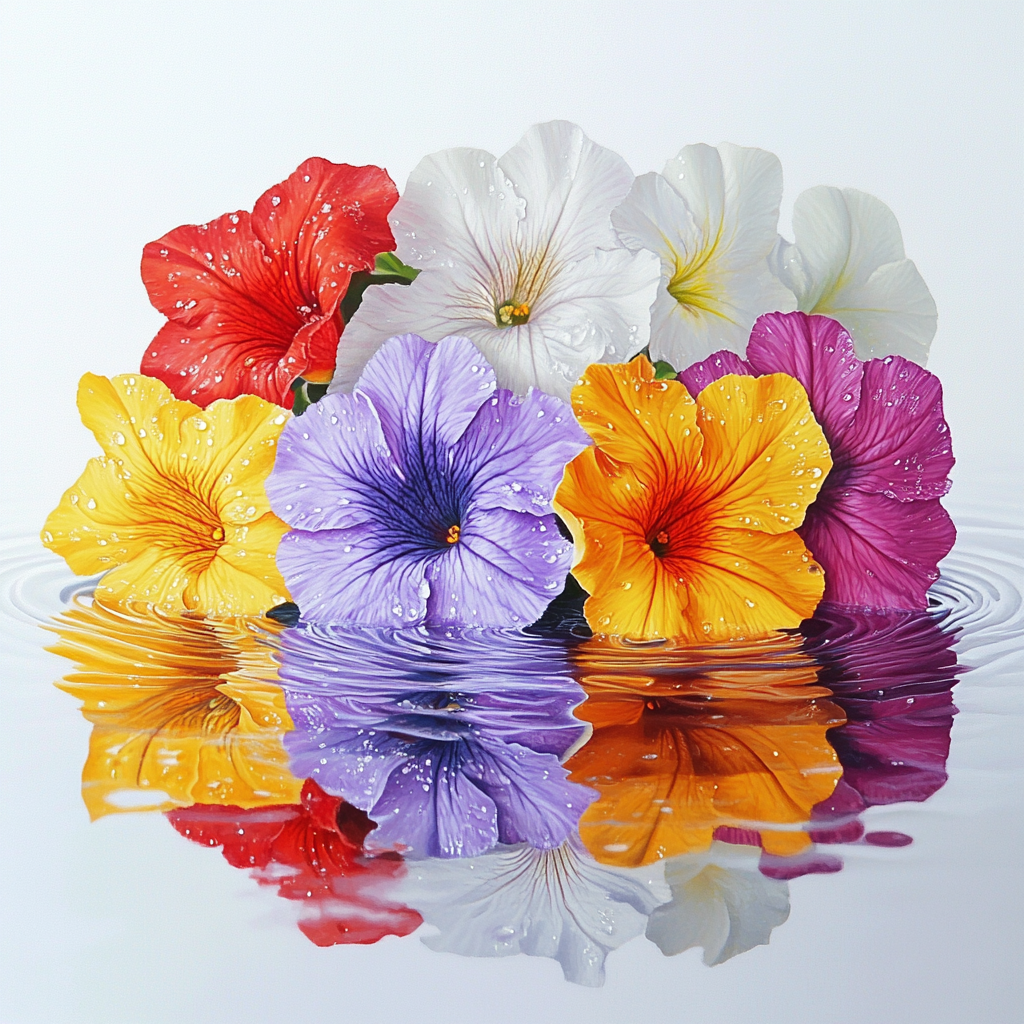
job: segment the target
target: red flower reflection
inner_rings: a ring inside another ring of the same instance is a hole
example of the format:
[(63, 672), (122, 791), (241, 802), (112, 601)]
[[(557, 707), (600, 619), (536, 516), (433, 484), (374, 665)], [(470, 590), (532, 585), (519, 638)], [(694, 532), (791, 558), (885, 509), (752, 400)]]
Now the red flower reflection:
[(251, 874), (261, 885), (276, 886), (281, 897), (304, 902), (309, 912), (298, 924), (303, 933), (318, 946), (376, 942), (386, 935), (407, 936), (423, 922), (418, 912), (388, 899), (387, 894), (406, 872), (401, 858), (392, 852), (370, 857), (363, 855), (363, 840), (374, 825), (364, 813), (325, 792), (314, 782), (308, 779), (303, 786), (300, 804), (247, 809), (228, 806), (197, 805), (168, 812), (167, 816), (178, 833), (203, 846), (221, 846), (226, 860), (234, 867), (252, 869)]
[(293, 402), (290, 386), (297, 376), (322, 381), (330, 379), (343, 326), (339, 306), (354, 271), (373, 269), (375, 256), (395, 247), (387, 216), (399, 196), (387, 172), (375, 166), (354, 167), (311, 157), (284, 182), (263, 193), (252, 211), (229, 213), (207, 224), (180, 226), (144, 248), (141, 271), (152, 304), (169, 319), (145, 352), (140, 372), (161, 379), (178, 397), (205, 407), (217, 399), (250, 393), (289, 408)]

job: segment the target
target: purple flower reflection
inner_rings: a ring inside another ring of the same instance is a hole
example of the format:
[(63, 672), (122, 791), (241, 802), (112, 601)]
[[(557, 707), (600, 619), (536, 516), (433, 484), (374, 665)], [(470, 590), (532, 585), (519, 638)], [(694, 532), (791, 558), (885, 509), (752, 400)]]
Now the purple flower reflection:
[(325, 789), (368, 813), (378, 826), (366, 839), (367, 848), (401, 848), (420, 856), (465, 857), (482, 854), (498, 843), (526, 843), (541, 850), (555, 848), (575, 832), (580, 815), (595, 796), (588, 788), (569, 782), (559, 759), (580, 737), (584, 727), (571, 713), (584, 694), (564, 669), (564, 651), (557, 641), (482, 630), (439, 631), (333, 630), (306, 626), (283, 633), (280, 676), (295, 729), (284, 738), (296, 774), (314, 779)]
[(723, 350), (685, 369), (679, 376), (693, 395), (725, 374), (791, 374), (805, 386), (814, 413), (831, 446), (834, 465), (798, 532), (825, 571), (825, 600), (841, 604), (883, 608), (925, 609), (927, 588), (938, 579), (938, 562), (951, 550), (956, 528), (938, 500), (949, 490), (948, 475), (953, 463), (949, 432), (943, 416), (941, 386), (937, 377), (899, 355), (863, 362), (856, 357), (849, 333), (837, 322), (826, 317), (798, 313), (770, 313), (759, 318), (752, 331), (745, 359)]
[(807, 648), (821, 664), (819, 680), (833, 692), (832, 700), (846, 712), (848, 722), (828, 735), (844, 769), (843, 777), (829, 800), (815, 807), (813, 839), (822, 842), (851, 842), (863, 836), (863, 827), (855, 816), (868, 807), (905, 801), (922, 802), (936, 792), (947, 780), (945, 766), (949, 751), (952, 720), (956, 712), (951, 691), (961, 670), (952, 647), (957, 633), (942, 628), (941, 618), (925, 612), (866, 612), (822, 604), (814, 618), (803, 625)]
[(470, 340), (451, 336), (434, 345), (413, 334), (390, 339), (369, 361), (352, 394), (330, 394), (284, 428), (275, 466), (266, 486), (274, 511), (292, 527), (277, 551), (278, 565), (306, 618), (327, 623), (354, 622), (385, 627), (454, 623), (501, 627), (533, 623), (562, 588), (571, 563), (572, 544), (560, 535), (551, 502), (567, 463), (590, 442), (564, 402), (535, 390), (518, 399), (508, 390), (495, 390), (494, 372)]

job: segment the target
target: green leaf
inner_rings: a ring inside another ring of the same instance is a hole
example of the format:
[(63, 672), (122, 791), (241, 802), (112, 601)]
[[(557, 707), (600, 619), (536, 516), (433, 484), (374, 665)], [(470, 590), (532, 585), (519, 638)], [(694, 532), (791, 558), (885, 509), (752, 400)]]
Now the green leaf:
[(409, 285), (421, 271), (403, 264), (393, 253), (381, 253), (375, 257), (375, 268), (372, 272), (358, 271), (353, 273), (346, 293), (340, 304), (340, 310), (343, 321), (348, 323), (359, 307), (366, 289), (371, 285), (382, 284), (392, 284)]
[(395, 275), (407, 278), (410, 282), (417, 277), (420, 271), (405, 264), (399, 259), (395, 253), (381, 253), (375, 257), (375, 274)]
[(655, 380), (663, 380), (675, 378), (677, 376), (677, 372), (673, 366), (666, 361), (660, 360), (654, 363), (655, 375)]

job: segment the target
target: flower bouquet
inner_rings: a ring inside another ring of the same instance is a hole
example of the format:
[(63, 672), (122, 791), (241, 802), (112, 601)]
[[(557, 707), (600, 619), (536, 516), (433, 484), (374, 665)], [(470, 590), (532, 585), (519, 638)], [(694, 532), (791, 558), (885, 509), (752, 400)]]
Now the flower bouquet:
[[(475, 148), (444, 151), (420, 161), (401, 196), (385, 170), (310, 159), (245, 210), (173, 230), (144, 248), (141, 272), (152, 303), (167, 319), (131, 374), (81, 378), (78, 409), (102, 448), (48, 518), (41, 539), (79, 574), (96, 576), (91, 603), (61, 617), (59, 649), (79, 665), (66, 682), (96, 726), (83, 786), (93, 816), (141, 805), (123, 793), (148, 788), (176, 828), (313, 909), (302, 928), (321, 945), (411, 932), (426, 918), (441, 930), (429, 943), (473, 955), (525, 952), (558, 957), (571, 978), (596, 984), (607, 951), (643, 930), (666, 954), (700, 943), (714, 963), (763, 941), (788, 913), (788, 877), (834, 867), (813, 845), (864, 836), (857, 814), (872, 803), (924, 798), (942, 783), (955, 666), (927, 600), (956, 532), (942, 504), (953, 460), (939, 381), (923, 367), (936, 326), (935, 306), (884, 203), (855, 189), (812, 188), (795, 200), (792, 243), (777, 234), (783, 172), (773, 154), (736, 146), (688, 145), (658, 173), (634, 176), (624, 161), (567, 122), (536, 125), (501, 159)], [(904, 685), (904, 668), (873, 663), (864, 648), (884, 636), (931, 664), (938, 744), (907, 782), (853, 727), (872, 718), (849, 678)], [(559, 910), (538, 894), (538, 878), (558, 879)]]

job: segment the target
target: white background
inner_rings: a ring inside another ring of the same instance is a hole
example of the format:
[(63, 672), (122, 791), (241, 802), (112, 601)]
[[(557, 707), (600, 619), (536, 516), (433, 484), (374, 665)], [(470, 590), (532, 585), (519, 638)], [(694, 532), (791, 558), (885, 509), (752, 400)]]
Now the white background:
[[(934, 294), (941, 315), (930, 366), (943, 380), (961, 483), (1020, 509), (1024, 410), (1024, 181), (1022, 151), (1022, 8), (1018, 4), (893, 3), (582, 3), (475, 0), (465, 3), (206, 3), (6, 3), (3, 12), (2, 323), (2, 477), (5, 532), (33, 533), (96, 448), (73, 407), (80, 374), (132, 372), (162, 319), (149, 305), (137, 270), (143, 245), (176, 226), (247, 206), (308, 156), (386, 166), (400, 187), (420, 156), (442, 148), (474, 144), (501, 155), (532, 122), (566, 117), (626, 158), (637, 173), (656, 168), (687, 143), (729, 141), (773, 150), (786, 175), (783, 232), (796, 194), (813, 184), (851, 185), (881, 197), (897, 213), (907, 248)], [(881, 868), (863, 853), (838, 875), (794, 882), (793, 915), (765, 948), (709, 971), (691, 953), (668, 961), (635, 943), (611, 957), (608, 986), (597, 994), (566, 986), (550, 961), (465, 961), (390, 940), (368, 949), (316, 950), (293, 929), (273, 924), (281, 908), (210, 852), (188, 845), (158, 819), (130, 815), (88, 827), (74, 788), (88, 728), (46, 681), (56, 662), (20, 676), (20, 712), (46, 732), (43, 742), (22, 722), (5, 730), (5, 916), (3, 1021), (293, 1020), (528, 1021), (1011, 1021), (1021, 1012), (1019, 906), (1020, 800), (978, 806), (992, 765), (984, 721), (954, 732), (954, 782), (913, 817), (914, 846)], [(900, 828), (900, 811), (889, 811), (870, 826)]]

